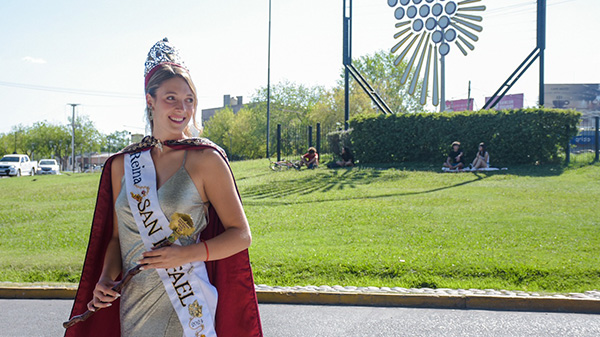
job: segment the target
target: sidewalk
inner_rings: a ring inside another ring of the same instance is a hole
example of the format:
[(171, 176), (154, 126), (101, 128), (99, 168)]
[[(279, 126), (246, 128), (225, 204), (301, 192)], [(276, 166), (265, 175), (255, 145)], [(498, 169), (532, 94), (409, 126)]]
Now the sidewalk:
[[(555, 294), (544, 294), (529, 292), (498, 290), (460, 289), (419, 289), (395, 288), (323, 286), (289, 287), (272, 287), (264, 285), (257, 285), (256, 290), (259, 303), (282, 304), (343, 305), (366, 306), (460, 309), (506, 310), (581, 313), (600, 314), (600, 291), (589, 291), (585, 293)], [(73, 299), (77, 290), (76, 285), (63, 286), (28, 285), (5, 283), (0, 283), (0, 299)]]

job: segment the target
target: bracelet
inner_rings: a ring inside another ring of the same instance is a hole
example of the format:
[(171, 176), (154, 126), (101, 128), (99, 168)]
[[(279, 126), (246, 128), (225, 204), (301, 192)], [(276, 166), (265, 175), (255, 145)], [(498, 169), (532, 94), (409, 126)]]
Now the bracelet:
[(202, 241), (204, 244), (206, 251), (206, 257), (205, 261), (206, 263), (209, 259), (209, 252), (208, 247), (206, 241)]

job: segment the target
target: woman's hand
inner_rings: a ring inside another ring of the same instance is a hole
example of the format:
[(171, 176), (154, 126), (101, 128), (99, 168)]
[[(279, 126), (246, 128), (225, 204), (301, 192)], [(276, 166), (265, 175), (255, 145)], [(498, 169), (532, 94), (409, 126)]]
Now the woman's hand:
[(183, 246), (173, 244), (173, 245), (152, 250), (143, 253), (143, 258), (137, 263), (143, 265), (142, 270), (153, 268), (154, 269), (161, 268), (165, 269), (178, 267), (195, 260), (199, 260), (199, 258), (194, 259), (190, 254), (191, 247), (195, 245)]
[(98, 282), (93, 292), (93, 299), (89, 302), (87, 306), (88, 310), (92, 311), (96, 311), (98, 309), (109, 307), (111, 306), (113, 301), (120, 297), (120, 294), (111, 289), (118, 283), (107, 278), (101, 278)]

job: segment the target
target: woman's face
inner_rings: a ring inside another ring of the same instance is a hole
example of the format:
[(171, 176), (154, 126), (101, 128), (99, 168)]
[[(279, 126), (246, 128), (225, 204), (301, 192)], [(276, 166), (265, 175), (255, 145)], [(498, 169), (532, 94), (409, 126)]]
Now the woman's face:
[(153, 108), (153, 135), (161, 137), (177, 137), (181, 138), (184, 130), (195, 112), (195, 105), (193, 93), (185, 80), (179, 77), (176, 77), (163, 82), (156, 91), (156, 97), (146, 94), (147, 104)]
[(483, 146), (479, 146), (479, 151), (483, 151)]

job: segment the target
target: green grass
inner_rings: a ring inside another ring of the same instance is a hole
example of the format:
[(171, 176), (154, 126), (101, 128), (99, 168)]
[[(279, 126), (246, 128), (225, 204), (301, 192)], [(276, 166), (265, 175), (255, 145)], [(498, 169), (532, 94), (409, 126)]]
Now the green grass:
[[(256, 282), (272, 285), (358, 285), (449, 288), (490, 288), (550, 292), (576, 292), (600, 288), (600, 208), (600, 165), (587, 165), (574, 167), (550, 166), (521, 167), (489, 174), (441, 174), (438, 168), (417, 163), (404, 167), (305, 170), (299, 171), (270, 172), (267, 159), (232, 163), (252, 231), (253, 243), (250, 252)], [(0, 281), (25, 282), (72, 282), (77, 280), (85, 251), (99, 174), (89, 175), (30, 177), (0, 180)]]
[(33, 282), (45, 281), (70, 282), (78, 282), (82, 263), (87, 243), (100, 174), (89, 175), (80, 174), (71, 176), (42, 176), (0, 179), (0, 281)]

